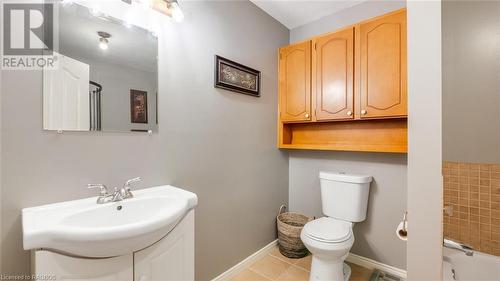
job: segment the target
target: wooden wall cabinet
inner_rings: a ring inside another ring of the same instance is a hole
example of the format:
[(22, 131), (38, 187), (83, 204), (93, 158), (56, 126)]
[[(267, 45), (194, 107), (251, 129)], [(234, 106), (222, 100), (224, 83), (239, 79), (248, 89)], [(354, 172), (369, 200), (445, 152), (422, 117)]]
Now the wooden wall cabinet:
[(279, 58), (280, 56), (279, 66), (280, 70), (279, 75), (279, 87), (280, 119), (284, 122), (311, 121), (311, 89), (310, 85), (311, 81), (311, 42), (307, 41), (280, 49)]
[(370, 118), (403, 117), (407, 115), (407, 75), (406, 52), (406, 13), (400, 12), (401, 13), (392, 14), (359, 25), (360, 63), (360, 118)]
[(315, 99), (315, 120), (321, 121), (354, 119), (354, 92), (353, 88), (354, 84), (354, 27), (350, 28), (313, 39), (314, 45), (313, 58), (312, 62), (313, 68), (312, 75), (314, 99)]
[(361, 151), (388, 152), (398, 152), (403, 153), (407, 151), (407, 119), (406, 20), (406, 10), (403, 9), (333, 32), (298, 43), (280, 48), (279, 77), (278, 147), (282, 148)]

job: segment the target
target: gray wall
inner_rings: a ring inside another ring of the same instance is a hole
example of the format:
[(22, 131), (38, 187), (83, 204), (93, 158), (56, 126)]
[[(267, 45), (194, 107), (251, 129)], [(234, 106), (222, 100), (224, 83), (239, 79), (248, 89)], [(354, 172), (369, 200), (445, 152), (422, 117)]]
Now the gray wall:
[(443, 66), (443, 160), (454, 161), (488, 163), (500, 163), (500, 150), (498, 146), (500, 142), (500, 125), (498, 113), (500, 112), (500, 42), (500, 1), (444, 1), (442, 13), (442, 29), (443, 39), (442, 44)]
[[(65, 133), (61, 135), (42, 131), (41, 108), (41, 73), (28, 71), (2, 72), (1, 106), (2, 190), (2, 274), (26, 273), (29, 269), (29, 254), (22, 250), (21, 208), (96, 195), (94, 191), (86, 190), (85, 183), (102, 182), (111, 186), (121, 184), (128, 178), (141, 175), (145, 181), (138, 186), (143, 187), (168, 183), (196, 192), (199, 197), (199, 205), (196, 210), (196, 280), (207, 280), (227, 269), (275, 239), (275, 216), (279, 205), (288, 201), (288, 156), (276, 148), (277, 84), (277, 67), (276, 52), (278, 47), (288, 43), (289, 31), (249, 2), (184, 1), (183, 7), (187, 19), (181, 24), (167, 24), (160, 35), (159, 108), (159, 133), (151, 136), (144, 134), (82, 133)], [(225, 56), (262, 71), (262, 98), (256, 98), (213, 88), (214, 53)]]
[[(356, 241), (352, 249), (353, 253), (387, 264), (404, 269), (406, 268), (406, 244), (395, 237), (395, 229), (401, 218), (403, 212), (406, 208), (406, 197), (407, 187), (406, 176), (407, 160), (406, 155), (392, 154), (380, 154), (345, 152), (317, 152), (304, 151), (300, 152), (291, 152), (289, 160), (289, 193), (290, 209), (296, 211), (303, 212), (309, 215), (321, 216), (321, 206), (318, 175), (320, 170), (333, 171), (343, 171), (347, 173), (370, 174), (375, 178), (371, 188), (367, 220), (355, 226), (355, 235)], [(324, 33), (379, 15), (404, 7), (406, 2), (392, 2), (369, 1), (353, 7), (290, 31), (291, 43)]]

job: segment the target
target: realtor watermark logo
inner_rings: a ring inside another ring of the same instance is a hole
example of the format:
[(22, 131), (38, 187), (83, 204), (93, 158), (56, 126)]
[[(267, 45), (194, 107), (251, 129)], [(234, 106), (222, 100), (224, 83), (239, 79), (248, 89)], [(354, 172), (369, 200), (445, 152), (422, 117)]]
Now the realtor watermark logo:
[(56, 46), (55, 37), (55, 21), (56, 7), (55, 3), (49, 2), (42, 3), (38, 2), (22, 1), (6, 1), (2, 2), (3, 23), (2, 51), (1, 66), (4, 69), (22, 70), (53, 69), (57, 67), (57, 61), (54, 52)]

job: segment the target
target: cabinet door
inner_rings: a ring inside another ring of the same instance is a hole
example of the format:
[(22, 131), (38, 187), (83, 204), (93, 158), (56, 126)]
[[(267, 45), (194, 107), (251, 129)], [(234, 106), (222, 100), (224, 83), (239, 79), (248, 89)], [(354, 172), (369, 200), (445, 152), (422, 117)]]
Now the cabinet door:
[(401, 11), (368, 22), (360, 25), (360, 45), (361, 71), (360, 84), (361, 89), (360, 98), (360, 118), (385, 117), (407, 116), (407, 70), (406, 37), (406, 11)]
[(282, 121), (311, 121), (311, 45), (311, 41), (301, 43), (288, 46), (280, 49), (279, 74), (280, 110), (280, 117)]
[(43, 277), (52, 277), (56, 279), (46, 279), (46, 280), (69, 281), (133, 281), (133, 258), (132, 254), (125, 256), (103, 259), (88, 259), (71, 257), (47, 251), (35, 251), (33, 255), (32, 273), (40, 277), (40, 280), (44, 280)]
[(350, 119), (354, 118), (353, 109), (353, 88), (354, 54), (354, 28), (350, 28), (321, 37), (315, 38), (315, 48), (313, 52), (313, 87), (313, 94), (315, 94), (316, 104), (315, 114), (317, 120), (329, 120)]
[(186, 216), (166, 237), (149, 247), (134, 254), (134, 269), (135, 281), (189, 281), (194, 280), (194, 211), (190, 211)]

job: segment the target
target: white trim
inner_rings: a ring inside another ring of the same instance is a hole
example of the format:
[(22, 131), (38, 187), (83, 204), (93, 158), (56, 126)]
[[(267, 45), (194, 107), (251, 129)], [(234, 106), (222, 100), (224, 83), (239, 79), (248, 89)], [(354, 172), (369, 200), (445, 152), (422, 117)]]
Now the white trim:
[(442, 270), (443, 256), (442, 252), (443, 238), (443, 214), (442, 149), (442, 99), (442, 44), (443, 38), (441, 32), (442, 18), (442, 1), (438, 0), (427, 1), (413, 0), (407, 0), (407, 57), (408, 79), (408, 135), (407, 174), (407, 209), (410, 220), (408, 231), (411, 235), (406, 244), (406, 268), (409, 280), (443, 280)]
[(388, 265), (384, 264), (368, 258), (364, 257), (351, 253), (350, 252), (346, 260), (347, 261), (354, 264), (370, 269), (377, 269), (390, 274), (401, 278), (405, 280), (406, 280), (407, 276), (407, 272), (404, 270)]
[(277, 241), (279, 240), (275, 240), (270, 243), (251, 255), (245, 259), (229, 269), (213, 279), (211, 281), (224, 281), (229, 280), (248, 267), (256, 261), (268, 254), (277, 246)]

